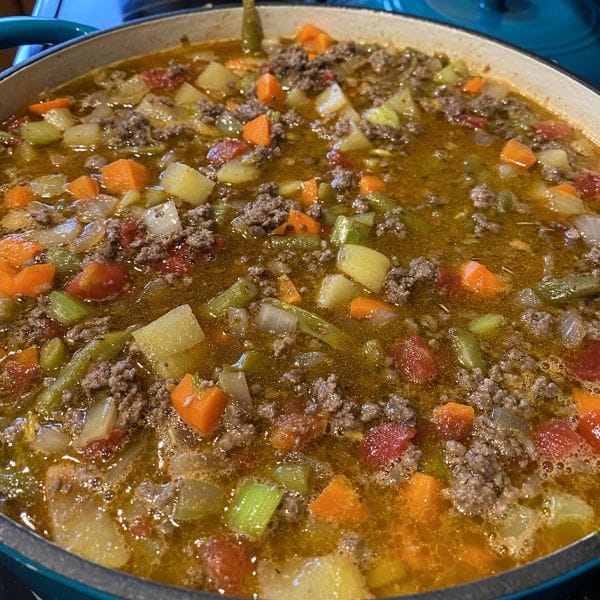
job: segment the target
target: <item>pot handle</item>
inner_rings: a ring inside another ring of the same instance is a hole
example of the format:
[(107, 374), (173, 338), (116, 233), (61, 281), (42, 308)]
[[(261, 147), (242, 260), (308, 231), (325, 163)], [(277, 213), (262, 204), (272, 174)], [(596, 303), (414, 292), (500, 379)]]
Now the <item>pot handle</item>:
[(96, 28), (70, 21), (49, 18), (29, 17), (9, 17), (0, 19), (0, 50), (26, 44), (40, 44), (64, 42), (74, 38), (94, 32)]

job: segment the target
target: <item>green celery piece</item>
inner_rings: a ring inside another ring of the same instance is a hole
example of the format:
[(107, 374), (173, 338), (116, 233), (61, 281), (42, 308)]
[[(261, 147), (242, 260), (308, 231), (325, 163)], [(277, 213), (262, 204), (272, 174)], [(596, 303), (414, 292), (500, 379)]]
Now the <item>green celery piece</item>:
[(219, 318), (225, 316), (230, 308), (246, 307), (256, 296), (258, 292), (256, 285), (247, 278), (240, 278), (225, 290), (202, 305), (201, 312), (205, 315), (215, 318)]
[(273, 298), (266, 298), (264, 302), (271, 304), (294, 315), (298, 318), (298, 326), (299, 330), (306, 334), (314, 337), (320, 339), (335, 349), (342, 349), (347, 346), (349, 340), (347, 334), (334, 325), (322, 318), (308, 311), (301, 308)]
[(93, 363), (112, 360), (120, 353), (131, 335), (131, 329), (127, 329), (97, 336), (76, 352), (70, 360), (63, 368), (57, 378), (38, 395), (34, 407), (36, 412), (46, 415), (61, 405), (63, 393), (72, 389), (79, 384)]
[(274, 477), (275, 481), (287, 489), (305, 495), (309, 493), (311, 489), (312, 467), (308, 464), (284, 464), (277, 466), (274, 470)]
[(475, 335), (469, 331), (458, 329), (453, 329), (449, 332), (454, 351), (461, 366), (469, 370), (477, 368), (484, 369), (485, 363)]
[(348, 243), (357, 244), (364, 242), (368, 238), (371, 228), (367, 225), (358, 221), (352, 217), (342, 216), (338, 216), (335, 222), (330, 239), (331, 244), (337, 246)]
[(55, 337), (45, 342), (40, 349), (40, 364), (44, 372), (51, 373), (66, 363), (69, 357), (67, 348), (61, 338)]
[(80, 300), (75, 298), (64, 292), (60, 291), (54, 291), (49, 294), (48, 301), (47, 311), (50, 317), (56, 321), (64, 325), (71, 325), (87, 317), (90, 313), (88, 306)]
[(399, 128), (401, 124), (398, 114), (393, 107), (384, 103), (378, 106), (365, 111), (364, 115), (365, 119), (374, 124), (388, 126), (395, 128)]
[(381, 214), (392, 212), (403, 222), (411, 233), (431, 233), (433, 228), (416, 214), (401, 207), (397, 201), (378, 192), (371, 192), (368, 196), (369, 201), (375, 211)]
[(20, 127), (20, 133), (23, 139), (35, 146), (43, 146), (55, 143), (62, 139), (62, 132), (57, 127), (46, 121), (34, 121), (30, 122), (22, 123)]
[(321, 245), (321, 238), (317, 235), (311, 235), (303, 234), (305, 235), (283, 236), (273, 236), (268, 239), (268, 244), (272, 249), (283, 250), (288, 250), (311, 251), (320, 249)]
[(0, 323), (5, 324), (11, 323), (15, 320), (18, 310), (18, 306), (17, 302), (13, 299), (9, 298), (0, 298)]
[(494, 313), (487, 313), (470, 321), (467, 327), (469, 331), (480, 337), (493, 337), (498, 333), (506, 321), (505, 317), (503, 315)]
[(438, 71), (434, 76), (433, 79), (436, 83), (443, 84), (451, 84), (457, 81), (460, 77), (452, 65), (447, 65), (447, 66)]
[(276, 485), (253, 480), (248, 480), (240, 487), (233, 500), (226, 517), (228, 525), (236, 531), (253, 538), (257, 538), (264, 534), (283, 495), (283, 491)]
[(47, 253), (46, 252), (48, 261), (54, 264), (58, 273), (61, 275), (68, 275), (76, 272), (80, 270), (82, 262), (82, 256), (71, 252), (66, 247), (59, 245), (55, 245), (48, 248)]
[(251, 350), (243, 353), (237, 361), (233, 365), (227, 366), (228, 370), (236, 371), (255, 372), (262, 371), (270, 364), (268, 359), (262, 352)]
[(600, 293), (600, 277), (588, 276), (574, 276), (576, 275), (562, 278), (554, 278), (546, 279), (538, 283), (534, 288), (536, 293), (542, 300), (551, 304), (559, 304), (573, 300), (586, 297)]

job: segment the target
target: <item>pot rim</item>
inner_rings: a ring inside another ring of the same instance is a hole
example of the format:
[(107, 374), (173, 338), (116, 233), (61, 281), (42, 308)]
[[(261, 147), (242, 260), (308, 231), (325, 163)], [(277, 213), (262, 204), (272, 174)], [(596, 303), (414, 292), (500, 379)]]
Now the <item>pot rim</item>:
[[(169, 597), (175, 600), (217, 600), (221, 595), (164, 584), (140, 578), (125, 572), (109, 568), (80, 557), (62, 548), (0, 512), (0, 551), (21, 565), (76, 591), (99, 599), (106, 598), (106, 594), (126, 600), (157, 600)], [(546, 556), (499, 574), (446, 588), (396, 597), (400, 600), (482, 600), (508, 596), (515, 599), (534, 592), (540, 592), (564, 580), (581, 574), (600, 565), (600, 530)], [(361, 7), (348, 7), (332, 5), (319, 5), (318, 9), (334, 9), (347, 12), (386, 13), (390, 18), (429, 23), (454, 32), (459, 32), (517, 52), (558, 72), (563, 76), (588, 89), (600, 98), (600, 90), (570, 71), (536, 54), (490, 35), (479, 33), (457, 25), (444, 23), (434, 19)], [(0, 83), (54, 53), (118, 32), (135, 28), (154, 21), (164, 21), (187, 14), (241, 10), (239, 6), (230, 3), (216, 7), (180, 10), (142, 18), (54, 45), (31, 58), (0, 73)], [(258, 4), (259, 8), (268, 9), (272, 7), (312, 8), (299, 1), (287, 3), (276, 2), (265, 5)]]

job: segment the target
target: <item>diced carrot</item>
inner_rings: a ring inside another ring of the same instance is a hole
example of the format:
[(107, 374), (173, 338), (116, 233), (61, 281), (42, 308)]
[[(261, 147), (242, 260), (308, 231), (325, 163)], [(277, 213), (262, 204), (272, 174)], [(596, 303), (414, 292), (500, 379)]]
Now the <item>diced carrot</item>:
[(15, 293), (30, 297), (34, 297), (52, 290), (56, 270), (54, 264), (47, 263), (35, 264), (24, 268), (14, 276)]
[(75, 179), (68, 184), (67, 183), (66, 189), (72, 194), (75, 199), (85, 199), (94, 197), (99, 194), (100, 188), (96, 179), (86, 175), (82, 175)]
[(119, 159), (101, 168), (104, 184), (110, 192), (123, 193), (132, 190), (140, 190), (146, 186), (148, 181), (149, 176), (148, 171), (145, 166), (131, 159)]
[(434, 514), (440, 510), (442, 503), (442, 485), (439, 479), (423, 473), (415, 472), (401, 489), (401, 505), (410, 518), (422, 521), (426, 519), (430, 519)]
[(205, 435), (212, 433), (216, 428), (223, 413), (227, 402), (225, 394), (219, 387), (215, 386), (197, 389), (195, 385), (191, 374), (186, 374), (178, 385), (171, 393), (171, 402), (175, 410), (184, 421)]
[(265, 73), (256, 81), (256, 95), (259, 100), (272, 108), (279, 109), (283, 107), (286, 97), (285, 93), (276, 77), (269, 73)]
[(298, 290), (288, 275), (282, 274), (278, 279), (278, 283), (279, 299), (290, 304), (298, 304), (302, 302), (302, 297)]
[(16, 186), (6, 191), (4, 195), (4, 203), (7, 208), (17, 209), (26, 207), (35, 197), (32, 191), (28, 188), (24, 186)]
[(46, 101), (29, 105), (29, 111), (37, 115), (42, 115), (53, 109), (63, 108), (67, 108), (72, 106), (73, 102), (70, 98), (57, 98), (50, 100)]
[(515, 139), (510, 139), (505, 144), (501, 151), (500, 158), (502, 162), (511, 164), (520, 168), (527, 169), (534, 165), (536, 163), (537, 159), (531, 148)]
[(474, 416), (474, 408), (469, 405), (453, 402), (448, 402), (434, 408), (432, 414), (432, 419), (438, 433), (444, 440), (461, 440), (467, 437), (472, 431)]
[(31, 346), (17, 353), (12, 359), (23, 365), (30, 367), (36, 367), (39, 363), (38, 346)]
[(313, 234), (318, 234), (321, 230), (321, 226), (319, 222), (303, 212), (293, 209), (291, 209), (288, 216), (288, 220), (272, 232), (277, 235), (290, 235)]
[(478, 94), (482, 91), (485, 84), (484, 77), (476, 76), (471, 78), (464, 84), (462, 88), (463, 92)]
[(295, 38), (298, 43), (300, 43), (307, 52), (312, 53), (319, 54), (324, 52), (332, 45), (334, 40), (327, 33), (311, 24), (305, 23), (297, 33)]
[(367, 296), (356, 296), (351, 302), (349, 308), (349, 315), (354, 319), (360, 320), (371, 317), (380, 310), (389, 311), (394, 309), (388, 304), (378, 299)]
[(233, 70), (249, 72), (254, 72), (259, 70), (258, 65), (254, 62), (240, 58), (234, 58), (227, 61), (225, 66), (229, 69)]
[(325, 433), (327, 425), (327, 420), (323, 417), (302, 413), (290, 413), (277, 418), (273, 424), (269, 439), (271, 445), (275, 448), (279, 450), (288, 452), (302, 448)]
[(573, 195), (578, 196), (577, 190), (574, 186), (570, 184), (565, 182), (549, 188), (549, 191), (558, 191)]
[(572, 392), (574, 401), (576, 405), (576, 410), (579, 416), (582, 416), (591, 411), (600, 411), (600, 396), (592, 394), (581, 388), (574, 388)]
[(0, 239), (0, 260), (4, 260), (16, 269), (21, 268), (24, 263), (38, 254), (43, 248), (39, 243), (17, 236), (8, 236)]
[(482, 264), (476, 261), (468, 261), (461, 266), (459, 270), (462, 287), (474, 293), (482, 295), (494, 295), (506, 290), (506, 286), (499, 277), (491, 272)]
[(225, 105), (227, 110), (229, 111), (234, 110), (240, 107), (240, 105), (239, 103), (232, 100), (228, 100)]
[(265, 115), (260, 115), (243, 126), (242, 135), (245, 141), (255, 144), (255, 145), (265, 147), (270, 145), (271, 141), (271, 126), (269, 117)]
[(385, 191), (387, 186), (384, 181), (380, 178), (376, 176), (370, 175), (365, 175), (361, 177), (359, 185), (359, 190), (361, 194), (366, 195), (372, 192), (381, 192)]
[(319, 183), (316, 177), (302, 182), (301, 187), (301, 195), (300, 200), (303, 205), (307, 207), (317, 202), (318, 198)]
[(16, 274), (16, 271), (7, 260), (0, 260), (0, 295), (11, 297), (15, 295), (15, 289), (14, 278)]
[(345, 525), (355, 525), (365, 520), (368, 516), (368, 511), (367, 506), (363, 503), (358, 494), (346, 477), (337, 474), (328, 484), (320, 494), (320, 495), (311, 502), (309, 509), (312, 515), (322, 520), (333, 522)]

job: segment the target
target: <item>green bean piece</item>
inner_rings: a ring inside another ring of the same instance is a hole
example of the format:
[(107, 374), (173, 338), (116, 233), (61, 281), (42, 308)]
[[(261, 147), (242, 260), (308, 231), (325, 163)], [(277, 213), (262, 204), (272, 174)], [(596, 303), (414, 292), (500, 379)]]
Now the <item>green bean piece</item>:
[(563, 278), (550, 278), (539, 282), (535, 288), (535, 292), (542, 300), (551, 304), (559, 304), (573, 300), (591, 296), (600, 293), (600, 277), (590, 276), (568, 276)]
[(470, 321), (467, 328), (471, 332), (480, 337), (493, 337), (498, 334), (500, 330), (506, 321), (505, 317), (503, 315), (494, 313), (487, 313)]
[(42, 346), (40, 352), (40, 365), (45, 373), (51, 373), (55, 371), (60, 367), (66, 363), (69, 357), (67, 349), (61, 338), (55, 337), (45, 342)]
[(283, 464), (276, 467), (273, 474), (275, 481), (287, 489), (305, 495), (309, 493), (311, 489), (312, 471), (312, 467), (308, 464)]
[(49, 262), (54, 264), (59, 275), (68, 275), (77, 272), (81, 269), (82, 259), (80, 255), (71, 252), (65, 247), (61, 245), (55, 245), (48, 248), (46, 255)]
[(38, 395), (34, 408), (37, 412), (46, 415), (61, 405), (63, 394), (78, 385), (92, 364), (96, 362), (112, 360), (120, 353), (131, 335), (131, 328), (98, 336), (89, 342), (73, 355), (69, 362), (65, 365), (56, 379)]
[(336, 198), (336, 193), (332, 186), (328, 183), (322, 182), (318, 188), (318, 198), (320, 202), (334, 202)]
[(268, 298), (263, 301), (271, 304), (294, 315), (298, 318), (298, 329), (302, 332), (315, 338), (320, 339), (332, 347), (338, 349), (342, 349), (347, 346), (349, 342), (347, 334), (331, 323), (320, 317), (310, 312), (298, 307), (276, 299)]
[(311, 235), (303, 234), (305, 235), (283, 236), (273, 236), (269, 238), (268, 243), (272, 249), (283, 250), (313, 251), (321, 248), (321, 240), (319, 236), (315, 235)]
[(201, 308), (202, 313), (213, 318), (219, 318), (225, 316), (230, 308), (246, 307), (256, 296), (258, 292), (256, 285), (246, 278), (240, 278), (228, 288), (216, 296), (206, 302)]
[(80, 300), (62, 291), (54, 291), (49, 294), (48, 301), (47, 312), (52, 319), (64, 325), (71, 325), (87, 317), (90, 313), (88, 306)]
[(383, 347), (380, 341), (375, 339), (367, 340), (363, 346), (363, 353), (369, 365), (374, 368), (381, 366), (384, 356), (384, 352)]
[(242, 49), (245, 54), (255, 53), (261, 51), (262, 47), (262, 32), (255, 6), (254, 0), (243, 0), (242, 28), (241, 35), (241, 41)]
[(10, 298), (0, 298), (0, 323), (5, 324), (11, 323), (15, 320), (18, 310), (18, 305), (16, 301)]
[(454, 351), (461, 366), (469, 370), (477, 368), (485, 369), (485, 362), (476, 338), (474, 334), (468, 331), (460, 329), (451, 329), (449, 333)]
[(348, 243), (355, 244), (360, 244), (366, 240), (370, 233), (370, 227), (352, 217), (342, 216), (338, 216), (331, 234), (330, 240), (331, 244), (337, 246)]
[(243, 353), (240, 357), (234, 364), (227, 367), (228, 370), (236, 371), (255, 372), (263, 371), (270, 364), (268, 359), (262, 352), (251, 350)]
[(432, 232), (432, 227), (424, 221), (416, 214), (401, 207), (399, 203), (393, 199), (386, 196), (378, 192), (372, 192), (367, 196), (372, 207), (377, 213), (382, 214), (393, 212), (406, 226), (411, 233), (423, 234)]

